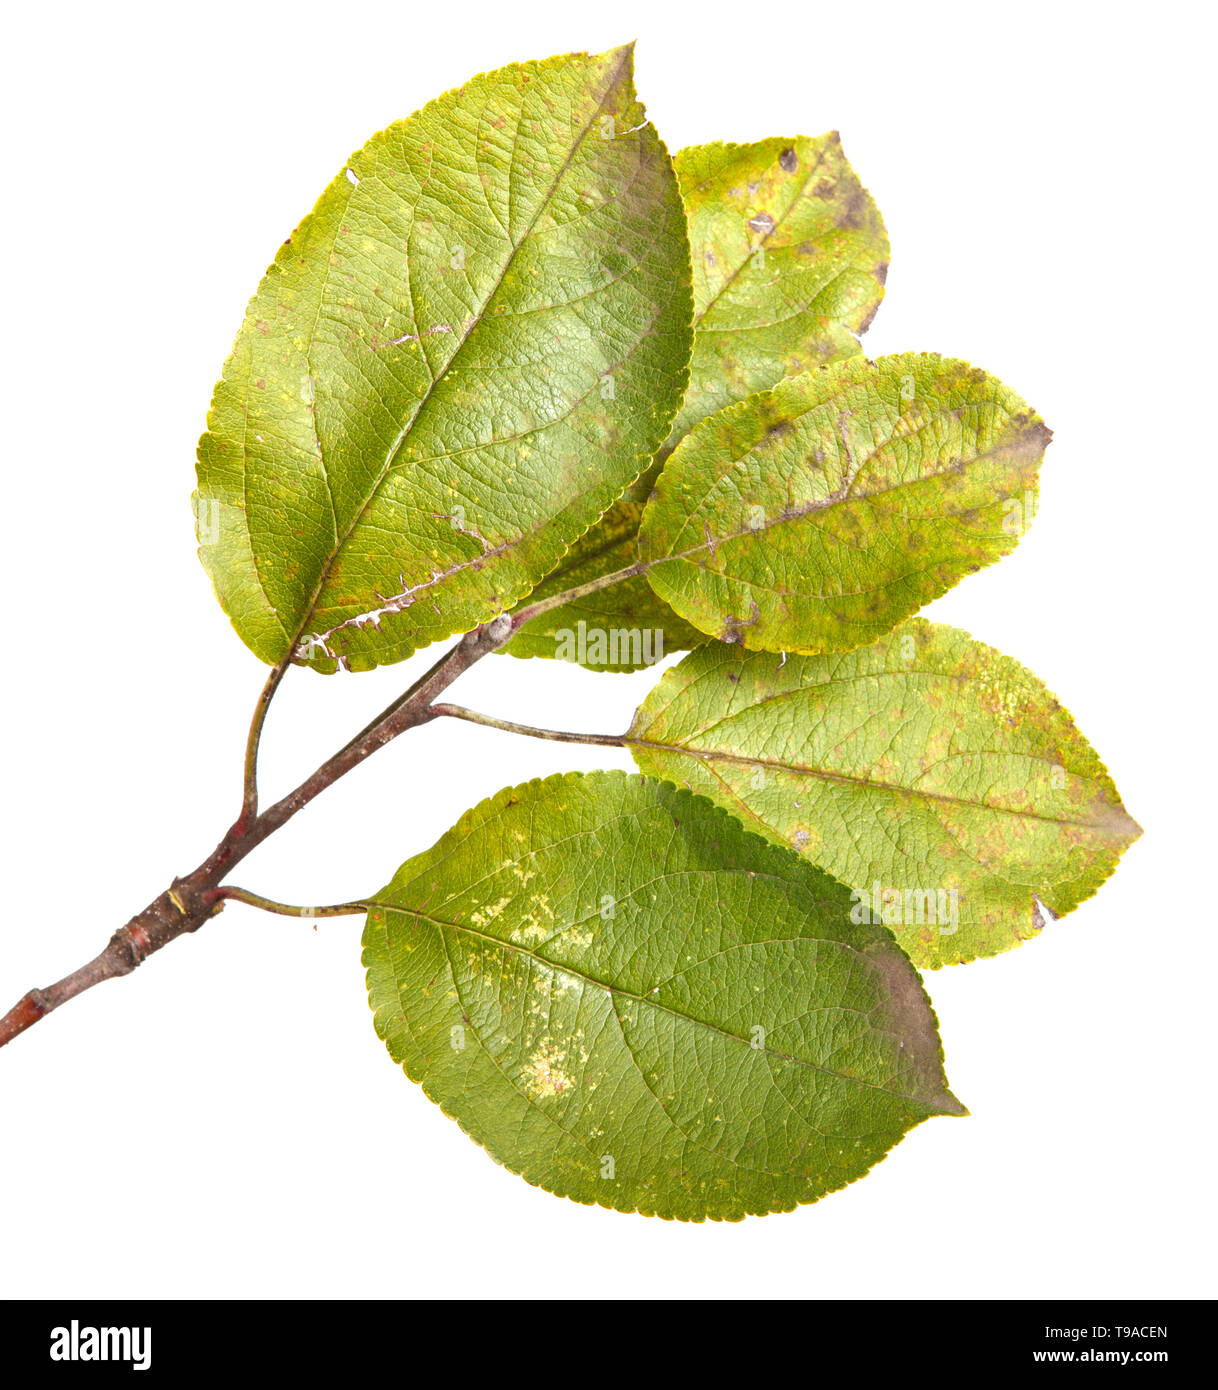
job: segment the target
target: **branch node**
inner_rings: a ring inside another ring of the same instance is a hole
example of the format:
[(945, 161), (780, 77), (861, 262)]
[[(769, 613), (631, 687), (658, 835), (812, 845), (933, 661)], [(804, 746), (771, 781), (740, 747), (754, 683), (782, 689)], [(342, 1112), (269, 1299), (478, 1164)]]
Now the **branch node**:
[[(110, 958), (111, 968), (105, 977), (122, 975), (130, 973), (138, 967), (150, 942), (146, 934), (132, 923), (128, 923), (113, 934), (103, 955)], [(137, 930), (142, 941), (136, 939)]]
[(496, 647), (506, 641), (512, 633), (513, 627), (513, 620), (510, 614), (505, 613), (499, 615), (488, 624), (484, 630), (486, 640), (492, 647)]

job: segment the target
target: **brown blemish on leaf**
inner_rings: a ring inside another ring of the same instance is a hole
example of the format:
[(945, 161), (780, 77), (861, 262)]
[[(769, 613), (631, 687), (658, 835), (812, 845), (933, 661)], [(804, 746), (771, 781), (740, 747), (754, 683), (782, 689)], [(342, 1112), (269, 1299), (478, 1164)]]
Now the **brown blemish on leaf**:
[(867, 194), (861, 186), (856, 184), (849, 191), (842, 211), (837, 220), (837, 224), (840, 228), (848, 230), (858, 230), (867, 225), (869, 211)]
[(774, 229), (776, 224), (773, 217), (769, 213), (763, 212), (750, 218), (747, 224), (751, 230), (761, 235), (769, 235)]
[(721, 641), (743, 645), (743, 630), (754, 625), (759, 621), (759, 609), (755, 599), (751, 604), (751, 616), (746, 621), (730, 614), (726, 619), (720, 636)]
[(799, 168), (799, 161), (794, 149), (792, 147), (788, 147), (781, 152), (779, 159), (780, 166), (785, 173), (794, 173)]
[(920, 1084), (915, 1098), (935, 1108), (939, 1113), (955, 1116), (968, 1116), (968, 1110), (947, 1090), (943, 1079), (941, 1045), (918, 975), (905, 955), (889, 940), (877, 940), (865, 950), (865, 957), (880, 979), (887, 999), (886, 1010), (894, 1031), (903, 1038), (902, 1053), (916, 1068)]
[(879, 303), (874, 304), (859, 325), (857, 332), (861, 334), (867, 331), (874, 319), (879, 307)]

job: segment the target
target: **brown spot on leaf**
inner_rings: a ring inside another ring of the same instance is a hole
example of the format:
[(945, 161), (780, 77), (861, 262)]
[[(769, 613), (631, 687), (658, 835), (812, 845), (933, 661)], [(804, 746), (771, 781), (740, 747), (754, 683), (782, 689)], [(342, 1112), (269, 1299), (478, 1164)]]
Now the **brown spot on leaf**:
[(757, 214), (748, 220), (748, 228), (761, 235), (768, 235), (774, 230), (775, 221), (769, 213), (763, 212)]
[(795, 172), (798, 168), (799, 163), (797, 155), (792, 147), (788, 147), (781, 152), (779, 159), (780, 166), (784, 172), (791, 173)]
[(751, 604), (751, 616), (746, 620), (730, 615), (726, 618), (720, 637), (721, 641), (743, 645), (743, 632), (745, 628), (755, 625), (759, 619), (759, 609), (755, 599)]
[(864, 227), (868, 219), (868, 201), (866, 193), (860, 185), (855, 185), (848, 193), (843, 210), (837, 219), (837, 225), (843, 229), (854, 230)]

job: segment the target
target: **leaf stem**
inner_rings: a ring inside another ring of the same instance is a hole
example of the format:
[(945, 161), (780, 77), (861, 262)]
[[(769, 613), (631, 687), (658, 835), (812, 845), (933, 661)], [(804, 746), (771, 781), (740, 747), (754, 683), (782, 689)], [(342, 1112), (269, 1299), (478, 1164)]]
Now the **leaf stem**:
[(505, 731), (545, 740), (614, 747), (624, 746), (625, 735), (612, 735), (570, 732), (539, 728), (493, 717), (461, 706), (449, 704), (433, 704), (430, 711), (433, 716), (450, 717), (468, 721)]
[(241, 820), (247, 825), (257, 814), (258, 795), (257, 788), (257, 763), (261, 736), (271, 702), (290, 663), (290, 654), (282, 659), (271, 671), (256, 703), (247, 739), (244, 766), (244, 787)]
[(363, 913), (368, 910), (367, 903), (353, 902), (321, 906), (296, 906), (281, 903), (236, 886), (224, 885), (211, 891), (212, 900), (238, 901), (270, 913), (301, 918), (335, 917)]
[(526, 623), (547, 612), (592, 593), (644, 574), (650, 565), (641, 560), (632, 565), (602, 576), (566, 591), (537, 601), (516, 612), (513, 616), (513, 629), (517, 630)]

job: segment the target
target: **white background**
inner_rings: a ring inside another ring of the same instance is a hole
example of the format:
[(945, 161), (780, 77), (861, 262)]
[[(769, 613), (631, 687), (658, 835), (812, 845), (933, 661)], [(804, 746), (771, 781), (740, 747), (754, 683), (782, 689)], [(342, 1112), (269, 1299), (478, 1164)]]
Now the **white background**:
[[(0, 1053), (0, 1295), (931, 1297), (1213, 1295), (1214, 900), (1212, 823), (1214, 444), (1212, 145), (1201, 141), (1207, 52), (1198, 6), (908, 4), (360, 3), (21, 6), (6, 19), (4, 285), (5, 904), (0, 923), (0, 1006), (82, 964), (132, 912), (205, 856), (236, 810), (244, 729), (264, 672), (230, 629), (193, 554), (193, 451), (213, 384), (259, 274), (331, 175), (370, 134), (474, 73), (523, 58), (638, 39), (637, 86), (668, 145), (841, 129), (846, 152), (882, 207), (894, 246), (887, 298), (865, 343), (870, 356), (914, 347), (966, 357), (1014, 385), (1053, 426), (1038, 521), (1015, 555), (967, 581), (929, 610), (1016, 656), (1050, 683), (1099, 750), (1145, 834), (1098, 896), (1013, 954), (929, 976), (954, 1088), (973, 1115), (920, 1126), (864, 1181), (796, 1214), (692, 1227), (580, 1207), (531, 1188), (495, 1165), (394, 1068), (370, 1025), (354, 917), (310, 927), (237, 907), (126, 978), (79, 999)], [(629, 765), (626, 755), (451, 725), (411, 733), (356, 771), (245, 863), (241, 883), (289, 902), (335, 902), (377, 887), (470, 805), (504, 785), (560, 769)], [(367, 675), (289, 674), (266, 733), (264, 793), (279, 796), (401, 689), (432, 655)], [(510, 718), (618, 732), (652, 681), (495, 657), (462, 680), (453, 698)]]

